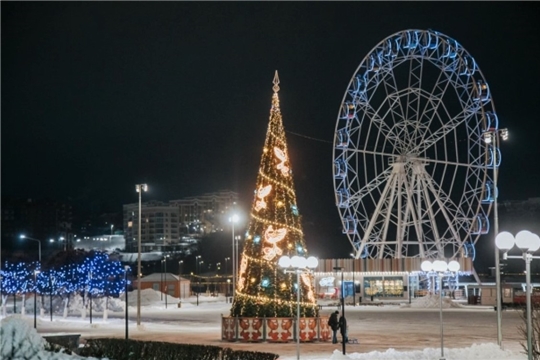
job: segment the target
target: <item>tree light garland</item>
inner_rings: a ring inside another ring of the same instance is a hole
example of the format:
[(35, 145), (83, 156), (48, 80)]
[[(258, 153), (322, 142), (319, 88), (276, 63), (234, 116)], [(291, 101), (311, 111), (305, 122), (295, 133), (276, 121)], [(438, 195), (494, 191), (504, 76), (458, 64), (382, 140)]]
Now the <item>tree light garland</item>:
[(294, 256), (307, 254), (296, 198), (291, 167), (277, 93), (279, 80), (276, 72), (270, 117), (259, 169), (249, 225), (246, 235), (235, 292), (235, 296), (231, 311), (231, 316), (250, 317), (289, 317), (296, 316), (297, 294), (301, 296), (301, 311), (304, 316), (316, 316), (318, 313), (311, 276), (303, 276), (297, 285), (295, 277), (279, 268), (277, 261), (280, 255)]

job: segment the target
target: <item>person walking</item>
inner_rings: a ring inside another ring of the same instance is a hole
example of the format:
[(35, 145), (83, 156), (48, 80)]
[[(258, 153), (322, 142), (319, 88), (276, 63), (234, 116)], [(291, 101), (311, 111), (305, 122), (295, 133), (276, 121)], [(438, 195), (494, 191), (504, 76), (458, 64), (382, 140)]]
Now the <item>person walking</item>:
[(337, 339), (337, 332), (339, 328), (339, 323), (338, 319), (339, 311), (335, 311), (335, 312), (331, 314), (329, 319), (328, 322), (328, 326), (332, 329), (333, 335), (332, 339), (332, 343), (335, 344), (338, 342)]
[(345, 317), (343, 316), (345, 315), (341, 315), (338, 322), (339, 327), (342, 338), (342, 342), (347, 343), (348, 341), (347, 326), (347, 322)]

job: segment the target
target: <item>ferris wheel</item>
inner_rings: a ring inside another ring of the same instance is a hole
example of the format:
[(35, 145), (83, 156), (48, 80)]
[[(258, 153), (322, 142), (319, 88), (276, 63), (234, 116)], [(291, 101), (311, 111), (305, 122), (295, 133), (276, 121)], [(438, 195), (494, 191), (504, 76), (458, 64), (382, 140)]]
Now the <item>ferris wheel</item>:
[(454, 39), (433, 30), (406, 30), (394, 34), (381, 41), (365, 56), (352, 77), (343, 99), (335, 130), (333, 156), (334, 166), (333, 173), (336, 202), (343, 224), (343, 231), (348, 237), (356, 258), (448, 257), (474, 256), (474, 246), (480, 235), (489, 232), (488, 216), (497, 190), (493, 186), (491, 169), (498, 166), (501, 158), (499, 149), (483, 142), (483, 134), (498, 128), (498, 121), (488, 84), (472, 56)]

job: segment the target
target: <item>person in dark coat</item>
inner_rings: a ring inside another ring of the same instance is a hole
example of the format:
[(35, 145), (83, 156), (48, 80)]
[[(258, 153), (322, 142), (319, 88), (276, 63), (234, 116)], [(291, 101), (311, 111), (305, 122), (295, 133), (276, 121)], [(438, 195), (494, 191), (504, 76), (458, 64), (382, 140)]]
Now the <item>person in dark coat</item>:
[(338, 319), (339, 311), (335, 311), (335, 312), (331, 314), (329, 319), (328, 322), (329, 327), (331, 328), (333, 332), (332, 343), (335, 344), (338, 342), (337, 339), (337, 332), (339, 328), (339, 323)]
[(341, 315), (338, 322), (339, 327), (342, 338), (342, 342), (347, 343), (348, 341), (347, 326), (347, 322), (345, 317), (343, 316), (345, 315)]

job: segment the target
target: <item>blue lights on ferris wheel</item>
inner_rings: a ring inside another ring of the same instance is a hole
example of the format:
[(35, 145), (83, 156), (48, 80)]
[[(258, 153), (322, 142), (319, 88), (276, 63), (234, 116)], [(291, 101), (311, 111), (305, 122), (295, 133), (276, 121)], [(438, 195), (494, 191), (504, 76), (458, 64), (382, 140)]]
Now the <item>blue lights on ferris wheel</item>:
[(498, 128), (498, 118), (496, 114), (494, 112), (488, 111), (489, 112), (485, 112), (484, 116), (485, 122), (485, 130), (497, 130)]
[[(399, 139), (394, 130), (399, 125), (393, 116), (399, 119), (401, 109), (396, 104), (409, 100), (408, 92), (414, 100), (419, 88), (427, 92), (418, 92), (419, 102), (425, 101), (429, 88), (424, 89), (421, 79), (424, 73), (428, 84), (435, 80), (433, 99), (442, 103), (448, 102), (452, 115), (447, 113), (450, 121), (437, 133), (434, 129), (432, 135), (446, 134), (464, 121), (470, 126), (465, 141), (469, 141), (476, 152), (469, 150), (468, 160), (458, 160), (466, 166), (481, 166), (483, 172), (500, 165), (501, 153), (497, 146), (486, 146), (471, 134), (480, 134), (498, 129), (499, 125), (489, 87), (475, 60), (460, 43), (444, 34), (431, 30), (412, 29), (395, 33), (380, 42), (366, 55), (351, 78), (339, 111), (334, 138), (334, 182), (335, 200), (343, 223), (343, 233), (347, 235), (357, 254), (362, 250), (361, 257), (374, 257), (377, 252), (388, 251), (376, 244), (386, 233), (380, 230), (385, 223), (378, 220), (390, 213), (374, 215), (361, 201), (371, 201), (366, 194), (380, 192), (385, 182), (377, 178), (370, 183), (371, 177), (392, 162), (393, 153), (379, 148), (397, 146), (407, 140)], [(456, 242), (451, 241), (452, 236), (443, 235), (435, 241), (464, 249), (470, 258), (475, 256), (474, 244), (479, 235), (489, 232), (489, 207), (497, 196), (498, 191), (488, 174), (474, 183), (471, 195), (455, 195), (471, 197), (464, 204), (474, 204), (473, 212), (464, 212), (463, 218), (466, 224), (456, 230), (465, 235)], [(375, 172), (365, 171), (364, 179), (359, 175), (361, 168), (360, 164), (377, 165)], [(380, 140), (375, 140), (377, 130), (370, 130), (369, 123), (376, 123), (380, 128)], [(449, 82), (456, 90), (455, 96), (443, 90)], [(421, 152), (433, 145), (426, 145), (414, 156), (430, 158)], [(414, 75), (407, 78), (404, 74), (407, 70)], [(435, 79), (435, 71), (440, 71), (439, 79)], [(383, 195), (390, 199), (393, 193), (389, 192)], [(373, 224), (368, 227), (370, 216), (374, 219)], [(407, 109), (407, 120), (413, 117)], [(423, 114), (417, 110), (420, 119)], [(436, 124), (429, 121), (428, 126)], [(458, 103), (453, 97), (460, 98)]]
[(414, 30), (409, 30), (411, 31), (407, 31), (404, 35), (403, 48), (408, 49), (414, 49), (418, 46), (419, 40), (418, 32)]
[(493, 202), (498, 195), (498, 189), (496, 189), (493, 182), (491, 181), (487, 181), (485, 187), (485, 195), (481, 202), (484, 204), (489, 204)]

